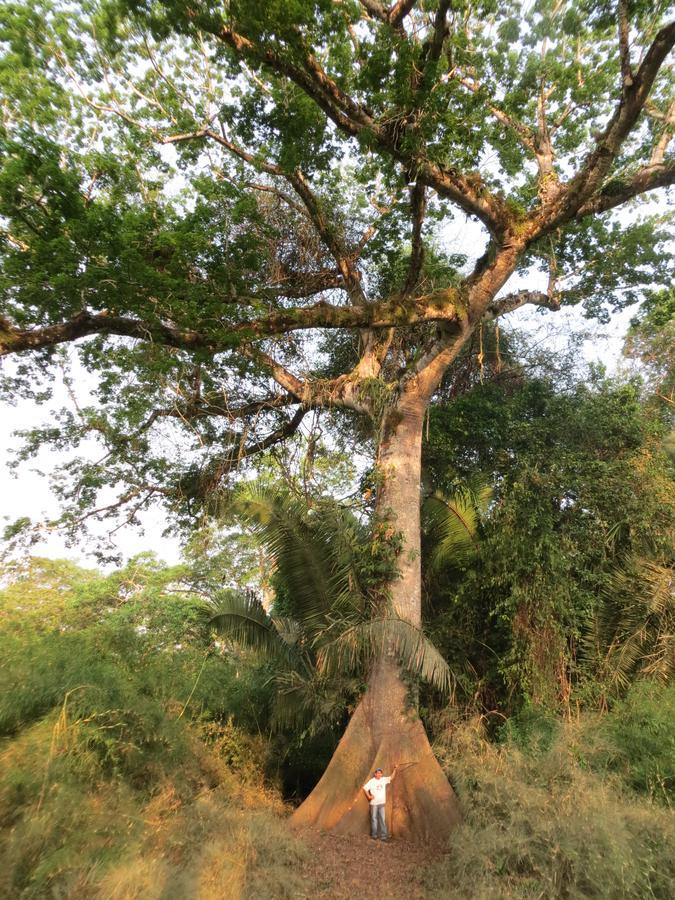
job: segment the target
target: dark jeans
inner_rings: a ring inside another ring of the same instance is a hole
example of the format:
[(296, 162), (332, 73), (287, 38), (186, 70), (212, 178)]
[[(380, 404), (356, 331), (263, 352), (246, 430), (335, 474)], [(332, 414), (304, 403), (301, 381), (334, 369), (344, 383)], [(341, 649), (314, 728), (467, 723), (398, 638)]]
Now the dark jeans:
[(386, 826), (385, 804), (370, 805), (371, 838), (378, 838), (378, 826), (379, 828), (379, 837), (384, 840), (388, 839), (388, 834)]

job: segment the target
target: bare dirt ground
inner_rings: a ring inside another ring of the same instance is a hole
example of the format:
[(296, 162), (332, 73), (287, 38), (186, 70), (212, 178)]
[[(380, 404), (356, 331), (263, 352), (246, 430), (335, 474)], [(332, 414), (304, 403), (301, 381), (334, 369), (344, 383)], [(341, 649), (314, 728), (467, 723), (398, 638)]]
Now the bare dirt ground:
[(425, 869), (430, 863), (438, 861), (439, 856), (423, 846), (394, 839), (387, 843), (372, 840), (367, 836), (339, 836), (304, 830), (299, 835), (310, 849), (310, 858), (303, 868), (302, 873), (307, 885), (307, 897), (335, 900), (384, 900), (422, 900), (428, 896), (421, 887), (421, 879)]

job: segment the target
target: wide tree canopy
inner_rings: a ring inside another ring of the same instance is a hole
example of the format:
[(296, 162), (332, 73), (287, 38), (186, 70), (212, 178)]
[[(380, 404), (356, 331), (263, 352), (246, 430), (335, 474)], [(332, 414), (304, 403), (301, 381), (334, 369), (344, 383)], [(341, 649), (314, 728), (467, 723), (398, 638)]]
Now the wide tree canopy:
[[(39, 396), (43, 371), (72, 362), (59, 348), (77, 340), (78, 366), (96, 374), (92, 403), (29, 435), (26, 454), (47, 440), (64, 449), (94, 435), (106, 450), (95, 464), (72, 458), (58, 485), (75, 531), (107, 487), (100, 515), (124, 513), (129, 520), (158, 497), (187, 522), (212, 503), (244, 460), (294, 433), (309, 410), (344, 411), (367, 420), (375, 449), (375, 531), (397, 552), (399, 576), (388, 590), (395, 614), (420, 625), (419, 502), (422, 421), (442, 378), (477, 329), (527, 303), (550, 309), (583, 302), (589, 315), (604, 317), (670, 277), (661, 210), (641, 213), (636, 201), (672, 184), (673, 76), (666, 63), (675, 35), (666, 2), (503, 2), (296, 0), (259, 4), (124, 0), (76, 5), (37, 0), (4, 6), (1, 13), (0, 238), (2, 249), (0, 355), (19, 355), (3, 386), (13, 396)], [(350, 830), (361, 814), (349, 795), (375, 760), (415, 760), (398, 791), (402, 832), (440, 834), (455, 817), (454, 800), (414, 715), (392, 651), (379, 665), (328, 772), (298, 818)]]

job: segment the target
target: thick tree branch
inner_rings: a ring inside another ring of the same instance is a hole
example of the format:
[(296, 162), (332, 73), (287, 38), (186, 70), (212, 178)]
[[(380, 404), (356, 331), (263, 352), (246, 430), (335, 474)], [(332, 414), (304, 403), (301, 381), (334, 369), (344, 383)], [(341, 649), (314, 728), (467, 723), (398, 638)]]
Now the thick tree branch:
[(416, 0), (399, 0), (388, 8), (378, 0), (359, 0), (360, 5), (367, 11), (369, 15), (383, 22), (391, 24), (396, 28), (400, 26), (405, 18), (411, 11), (415, 5)]
[[(420, 358), (415, 365), (415, 375), (411, 383), (413, 390), (421, 390), (424, 396), (429, 400), (437, 388), (447, 368), (454, 360), (473, 333), (473, 329), (464, 323), (458, 323), (455, 327), (442, 326), (440, 335)], [(560, 303), (558, 299), (541, 292), (521, 291), (506, 296), (490, 304), (483, 315), (483, 321), (489, 321), (514, 310), (528, 303), (554, 310), (560, 309)]]
[(593, 194), (601, 187), (624, 141), (631, 131), (644, 108), (657, 75), (665, 59), (675, 43), (675, 20), (660, 30), (648, 50), (638, 70), (623, 86), (621, 98), (607, 126), (598, 139), (596, 148), (586, 159), (577, 173), (542, 210), (537, 229), (532, 233), (535, 237), (575, 217), (580, 209), (592, 203)]
[(37, 350), (76, 340), (82, 337), (97, 334), (107, 334), (125, 336), (184, 350), (206, 350), (217, 352), (226, 348), (223, 341), (221, 345), (216, 341), (195, 331), (183, 329), (158, 322), (150, 323), (135, 319), (111, 315), (105, 311), (95, 314), (84, 311), (66, 322), (24, 330), (15, 327), (5, 319), (0, 324), (0, 357), (28, 350)]
[(363, 344), (358, 361), (351, 374), (354, 379), (375, 378), (379, 376), (385, 358), (392, 343), (395, 332), (394, 327), (383, 330), (370, 329), (362, 331), (362, 340)]
[(308, 382), (298, 378), (270, 355), (258, 347), (242, 347), (242, 354), (255, 362), (268, 371), (273, 380), (299, 401), (309, 400), (308, 391)]
[(631, 199), (654, 189), (675, 185), (675, 161), (656, 165), (651, 165), (644, 168), (630, 179), (611, 181), (597, 194), (579, 208), (575, 218), (580, 219), (590, 215), (605, 212), (621, 205)]
[[(673, 128), (675, 125), (675, 99), (670, 104), (668, 111), (661, 117), (664, 122), (664, 130), (654, 146), (650, 159), (650, 166), (655, 166), (663, 163), (668, 146), (673, 137)], [(654, 115), (650, 111), (649, 115)]]
[[(412, 59), (411, 64), (411, 87), (414, 97), (412, 107), (407, 116), (407, 127), (413, 127), (423, 118), (426, 99), (434, 89), (434, 84), (436, 73), (436, 64), (440, 58), (449, 32), (447, 14), (451, 4), (451, 0), (440, 0), (433, 18), (433, 23), (429, 33), (422, 45), (418, 60)], [(407, 37), (404, 31), (402, 37)]]
[(192, 483), (189, 488), (185, 483), (180, 487), (189, 495), (207, 498), (216, 490), (225, 476), (238, 468), (242, 460), (258, 454), (280, 442), (287, 439), (297, 432), (308, 409), (301, 406), (293, 417), (263, 439), (246, 443), (247, 431), (242, 432), (239, 442), (233, 444), (221, 455), (210, 461), (205, 471), (199, 475), (197, 491)]
[[(539, 180), (538, 191), (541, 202), (545, 204), (550, 196), (556, 196), (559, 190), (557, 174), (554, 170), (553, 165), (554, 153), (548, 124), (546, 107), (553, 88), (547, 89), (543, 74), (540, 81), (537, 102), (537, 127), (535, 143), (535, 150), (539, 174)], [(548, 46), (548, 40), (546, 37), (542, 43), (541, 53), (542, 65), (544, 65)]]
[[(351, 136), (356, 136), (366, 130), (378, 148), (400, 162), (410, 174), (456, 204), (468, 214), (477, 216), (496, 235), (502, 235), (511, 216), (504, 202), (490, 193), (478, 175), (466, 176), (450, 168), (431, 163), (419, 152), (403, 149), (400, 130), (390, 128), (375, 120), (369, 110), (349, 97), (325, 72), (311, 53), (307, 53), (301, 66), (225, 27), (216, 36), (240, 55), (253, 60), (290, 79), (312, 98), (340, 130)], [(406, 15), (414, 4), (404, 4), (399, 11)], [(182, 139), (176, 135), (171, 141)]]
[(388, 19), (392, 26), (396, 28), (400, 27), (405, 19), (416, 5), (416, 0), (398, 0), (398, 2), (394, 3), (388, 12)]
[(142, 321), (134, 318), (112, 315), (105, 311), (100, 313), (82, 312), (67, 322), (24, 330), (17, 328), (6, 320), (0, 321), (0, 357), (24, 351), (41, 349), (95, 334), (125, 336), (188, 351), (205, 350), (211, 353), (220, 353), (237, 347), (241, 350), (250, 341), (292, 331), (319, 328), (386, 328), (398, 326), (410, 326), (431, 321), (454, 321), (459, 315), (456, 303), (462, 300), (463, 292), (460, 287), (451, 287), (425, 295), (405, 304), (397, 297), (391, 300), (365, 306), (336, 306), (323, 301), (308, 307), (285, 308), (255, 319), (221, 324), (220, 333), (212, 331), (208, 334), (180, 328), (167, 323)]
[(465, 327), (458, 330), (444, 330), (440, 336), (420, 358), (416, 363), (414, 376), (404, 385), (404, 394), (409, 388), (413, 393), (418, 391), (427, 403), (438, 387), (448, 366), (455, 360), (472, 334), (472, 329)]
[(215, 36), (229, 46), (238, 54), (252, 59), (289, 78), (314, 100), (317, 104), (341, 129), (355, 137), (364, 126), (371, 126), (373, 121), (367, 110), (342, 91), (339, 87), (323, 70), (313, 56), (309, 55), (304, 60), (305, 68), (300, 67), (272, 49), (259, 45), (229, 28), (222, 28)]
[(391, 25), (401, 36), (405, 36), (405, 31), (403, 27), (404, 20), (411, 11), (415, 5), (416, 0), (399, 0), (389, 8), (385, 7), (379, 0), (359, 0), (360, 4), (369, 16), (382, 22)]
[(359, 395), (359, 386), (350, 373), (333, 379), (299, 379), (270, 355), (259, 348), (243, 347), (242, 353), (268, 371), (272, 378), (291, 395), (297, 398), (305, 410), (320, 407), (344, 407), (360, 412), (369, 412), (368, 404)]
[(440, 0), (434, 19), (433, 33), (425, 48), (425, 58), (427, 62), (436, 62), (440, 58), (445, 40), (449, 33), (447, 18), (447, 14), (451, 6), (451, 0)]
[(622, 83), (623, 86), (629, 86), (632, 82), (633, 75), (630, 58), (630, 47), (629, 42), (630, 26), (628, 14), (628, 4), (627, 0), (618, 0), (617, 12), (618, 18), (618, 30)]
[(417, 173), (417, 181), (435, 190), (439, 195), (452, 201), (467, 214), (475, 216), (482, 221), (489, 230), (498, 240), (502, 239), (513, 217), (504, 202), (489, 192), (479, 174), (471, 175), (462, 175), (456, 171), (418, 157), (410, 159), (397, 153), (393, 155)]
[(305, 330), (313, 328), (373, 328), (378, 329), (399, 326), (409, 326), (431, 321), (454, 320), (458, 314), (455, 304), (465, 294), (460, 287), (452, 287), (427, 294), (408, 302), (402, 302), (399, 297), (362, 307), (338, 306), (323, 302), (304, 308), (300, 307), (281, 310), (259, 319), (239, 322), (227, 327), (230, 334), (241, 334), (243, 339), (255, 339), (296, 330)]
[(360, 4), (370, 16), (384, 22), (388, 21), (388, 11), (385, 6), (376, 0), (359, 0)]
[(527, 304), (543, 307), (553, 311), (558, 311), (561, 306), (559, 298), (543, 292), (535, 291), (519, 291), (505, 296), (496, 300), (488, 306), (483, 316), (483, 321), (490, 321), (515, 310)]

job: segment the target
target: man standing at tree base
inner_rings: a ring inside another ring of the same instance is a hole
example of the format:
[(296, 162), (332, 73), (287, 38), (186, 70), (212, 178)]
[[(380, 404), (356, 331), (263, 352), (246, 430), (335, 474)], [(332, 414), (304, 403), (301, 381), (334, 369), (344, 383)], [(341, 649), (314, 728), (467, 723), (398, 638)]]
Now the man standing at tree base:
[(381, 768), (376, 768), (373, 777), (362, 787), (369, 801), (370, 805), (371, 838), (376, 841), (378, 837), (385, 842), (389, 840), (386, 824), (386, 786), (394, 780), (398, 766), (395, 766), (391, 776), (384, 776)]

